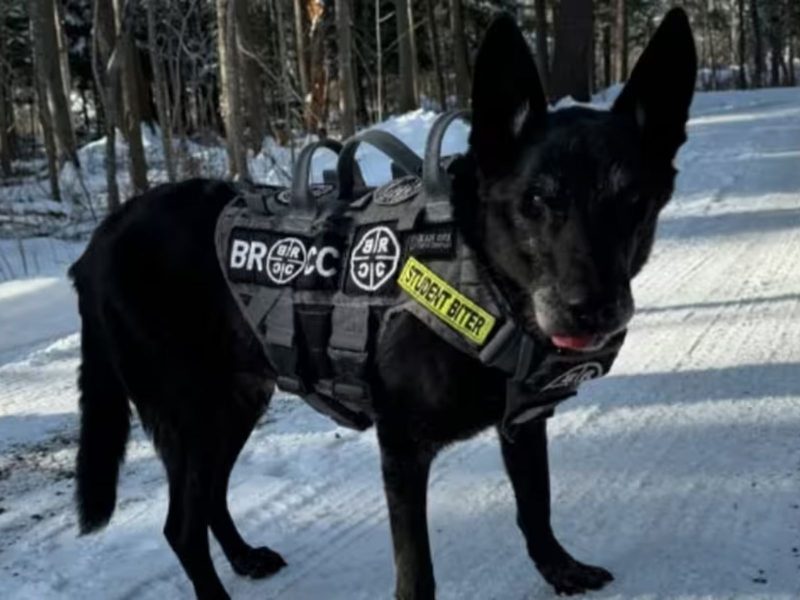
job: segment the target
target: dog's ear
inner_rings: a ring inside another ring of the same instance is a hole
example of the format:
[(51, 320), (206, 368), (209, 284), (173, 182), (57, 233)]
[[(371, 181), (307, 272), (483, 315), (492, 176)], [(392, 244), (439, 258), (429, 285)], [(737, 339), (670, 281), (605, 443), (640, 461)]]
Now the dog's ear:
[(547, 103), (531, 52), (513, 18), (507, 14), (501, 14), (490, 24), (476, 58), (472, 96), (472, 128), (470, 138), (470, 145), (477, 159), (479, 168), (486, 176), (498, 176), (512, 165), (515, 153), (519, 151), (519, 141), (529, 129), (535, 127), (546, 117)]
[(671, 161), (686, 138), (685, 127), (694, 90), (697, 70), (697, 56), (688, 17), (682, 9), (674, 8), (667, 13), (645, 50), (637, 62), (629, 79), (613, 106), (612, 112), (633, 116), (643, 137), (646, 152), (652, 157)]

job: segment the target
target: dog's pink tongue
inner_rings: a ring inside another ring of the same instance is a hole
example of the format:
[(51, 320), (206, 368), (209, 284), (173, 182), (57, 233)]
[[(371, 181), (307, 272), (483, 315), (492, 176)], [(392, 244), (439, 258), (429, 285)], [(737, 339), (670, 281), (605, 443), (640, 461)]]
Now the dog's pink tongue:
[(594, 340), (593, 336), (557, 336), (555, 335), (550, 338), (552, 342), (556, 347), (574, 350), (582, 350), (591, 346)]

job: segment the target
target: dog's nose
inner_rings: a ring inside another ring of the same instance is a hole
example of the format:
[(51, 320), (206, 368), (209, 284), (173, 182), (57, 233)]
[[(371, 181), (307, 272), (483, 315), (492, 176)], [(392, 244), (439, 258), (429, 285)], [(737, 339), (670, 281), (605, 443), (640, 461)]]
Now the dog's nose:
[(597, 334), (615, 330), (624, 325), (628, 318), (629, 312), (626, 307), (626, 303), (623, 297), (603, 297), (593, 296), (587, 293), (575, 293), (567, 296), (564, 300), (573, 316), (582, 328)]

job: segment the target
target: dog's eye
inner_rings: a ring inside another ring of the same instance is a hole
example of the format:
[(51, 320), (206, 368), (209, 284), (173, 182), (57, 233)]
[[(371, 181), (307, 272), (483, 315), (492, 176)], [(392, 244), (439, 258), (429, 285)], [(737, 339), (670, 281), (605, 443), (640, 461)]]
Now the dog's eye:
[(527, 197), (521, 202), (520, 211), (525, 218), (534, 219), (540, 217), (546, 205), (541, 195), (537, 194), (532, 195)]

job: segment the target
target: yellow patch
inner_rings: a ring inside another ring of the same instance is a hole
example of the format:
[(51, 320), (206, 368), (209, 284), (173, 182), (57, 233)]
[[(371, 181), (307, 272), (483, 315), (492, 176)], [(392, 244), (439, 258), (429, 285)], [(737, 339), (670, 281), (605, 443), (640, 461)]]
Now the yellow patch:
[(451, 327), (475, 343), (482, 345), (492, 330), (496, 321), (495, 317), (462, 294), (414, 257), (409, 257), (398, 278), (398, 284), (415, 300)]

